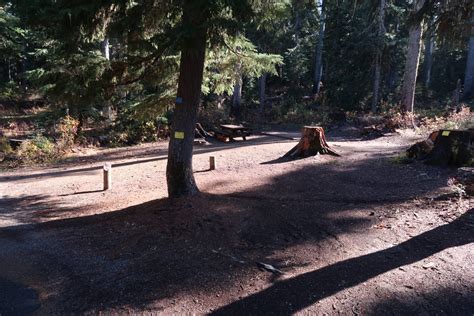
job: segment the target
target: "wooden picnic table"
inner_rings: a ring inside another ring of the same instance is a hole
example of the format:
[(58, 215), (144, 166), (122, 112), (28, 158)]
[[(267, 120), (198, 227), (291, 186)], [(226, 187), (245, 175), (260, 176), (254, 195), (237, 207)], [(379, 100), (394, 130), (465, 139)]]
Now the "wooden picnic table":
[(241, 125), (225, 124), (220, 125), (221, 130), (222, 128), (223, 133), (230, 137), (232, 139), (235, 137), (242, 137), (245, 142), (246, 138), (246, 137), (251, 135), (250, 129)]

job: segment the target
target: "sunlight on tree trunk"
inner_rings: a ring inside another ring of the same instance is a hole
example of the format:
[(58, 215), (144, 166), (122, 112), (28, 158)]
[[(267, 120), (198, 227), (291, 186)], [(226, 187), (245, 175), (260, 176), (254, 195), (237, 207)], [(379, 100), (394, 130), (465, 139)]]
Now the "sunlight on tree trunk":
[(263, 113), (265, 109), (266, 95), (266, 81), (267, 75), (265, 72), (259, 79), (259, 109), (260, 113)]
[(375, 62), (374, 81), (373, 92), (373, 96), (371, 110), (374, 114), (377, 110), (379, 100), (381, 75), (382, 61), (382, 56), (384, 44), (385, 28), (384, 24), (385, 16), (385, 12), (386, 0), (380, 0), (379, 10), (378, 15), (378, 33), (377, 35), (378, 39), (376, 55)]
[(237, 66), (236, 71), (236, 76), (237, 78), (234, 86), (232, 98), (232, 115), (237, 118), (239, 118), (241, 113), (241, 107), (242, 85), (242, 77), (241, 70), (241, 66), (240, 62)]
[[(402, 102), (404, 110), (408, 112), (413, 112), (414, 108), (414, 102), (416, 83), (421, 49), (421, 45), (423, 26), (423, 18), (416, 20), (410, 22), (409, 35), (405, 66), (402, 90)], [(424, 3), (424, 0), (419, 0), (414, 2), (413, 16), (420, 10)]]
[(191, 0), (185, 0), (183, 6), (183, 26), (189, 30), (191, 34), (183, 40), (181, 54), (176, 105), (173, 118), (169, 148), (167, 169), (166, 171), (169, 197), (189, 196), (197, 194), (199, 191), (195, 182), (192, 169), (192, 155), (194, 136), (194, 132), (200, 99), (206, 48), (207, 30), (205, 26), (207, 9), (204, 3), (195, 3)]
[[(107, 119), (107, 123), (111, 124), (112, 120), (112, 107), (110, 99), (110, 97), (106, 91), (105, 96), (103, 111), (103, 116)], [(103, 55), (107, 61), (110, 61), (110, 50), (109, 39), (106, 37), (102, 43), (102, 51)]]
[(470, 30), (470, 35), (468, 52), (464, 83), (464, 93), (463, 98), (468, 98), (472, 96), (474, 92), (474, 3), (471, 9)]
[(435, 42), (434, 21), (433, 17), (430, 22), (429, 29), (426, 35), (424, 45), (424, 71), (423, 75), (424, 75), (423, 81), (425, 89), (429, 89), (430, 85), (431, 77), (431, 73), (433, 61), (433, 53)]
[(314, 78), (313, 90), (313, 94), (317, 94), (320, 92), (322, 75), (322, 57), (324, 45), (325, 23), (325, 5), (324, 0), (316, 0), (316, 4), (319, 9), (320, 20), (319, 21), (319, 28), (318, 39), (316, 47), (315, 61)]

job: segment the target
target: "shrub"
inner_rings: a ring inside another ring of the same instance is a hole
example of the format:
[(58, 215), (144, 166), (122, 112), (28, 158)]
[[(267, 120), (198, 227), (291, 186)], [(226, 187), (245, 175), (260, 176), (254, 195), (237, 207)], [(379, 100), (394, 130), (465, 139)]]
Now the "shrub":
[(78, 133), (79, 121), (68, 115), (59, 120), (59, 122), (56, 126), (56, 132), (58, 135), (58, 147), (63, 150), (66, 150), (72, 147), (74, 144)]
[(110, 130), (108, 137), (108, 142), (110, 146), (131, 145), (146, 142), (150, 142), (165, 138), (169, 135), (168, 122), (168, 117), (159, 117), (148, 119), (137, 118), (131, 113), (127, 112), (119, 113), (119, 116)]
[(0, 136), (0, 152), (4, 154), (4, 155), (8, 155), (9, 154), (13, 151), (7, 138), (3, 136)]
[(26, 141), (22, 143), (15, 153), (16, 158), (22, 163), (27, 164), (48, 162), (52, 161), (58, 157), (58, 154), (54, 143), (47, 138), (41, 135), (39, 135), (34, 138)]

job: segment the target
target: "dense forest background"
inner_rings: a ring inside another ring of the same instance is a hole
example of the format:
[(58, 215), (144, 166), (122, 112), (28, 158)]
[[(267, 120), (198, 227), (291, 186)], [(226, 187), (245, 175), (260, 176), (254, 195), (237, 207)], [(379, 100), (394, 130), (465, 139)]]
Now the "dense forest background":
[[(350, 113), (438, 113), (456, 107), (463, 101), (468, 104), (474, 88), (474, 6), (471, 0), (376, 0), (366, 1), (324, 0), (196, 1), (130, 0), (84, 1), (17, 0), (0, 2), (0, 96), (3, 109), (21, 111), (42, 108), (35, 128), (43, 135), (60, 134), (66, 143), (73, 141), (94, 142), (111, 145), (131, 144), (169, 137), (169, 125), (173, 120), (173, 108), (181, 99), (177, 93), (183, 47), (189, 46), (191, 54), (196, 50), (201, 28), (192, 25), (204, 25), (205, 59), (201, 89), (199, 120), (206, 128), (221, 122), (237, 121), (253, 124), (318, 124), (324, 126), (334, 121), (347, 119)], [(186, 12), (191, 13), (190, 23), (186, 24)], [(68, 130), (72, 130), (74, 140), (69, 139)]]

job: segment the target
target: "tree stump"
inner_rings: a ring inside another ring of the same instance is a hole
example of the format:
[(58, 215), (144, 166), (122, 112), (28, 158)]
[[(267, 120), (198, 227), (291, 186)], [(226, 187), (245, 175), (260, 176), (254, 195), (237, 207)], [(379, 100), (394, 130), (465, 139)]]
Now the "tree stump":
[(439, 133), (439, 131), (434, 131), (429, 135), (428, 139), (418, 142), (405, 151), (407, 152), (406, 153), (408, 158), (425, 159), (429, 153), (433, 150), (434, 144)]
[(426, 158), (426, 163), (433, 165), (444, 165), (461, 166), (467, 164), (473, 158), (472, 147), (472, 142), (474, 142), (474, 129), (470, 129), (468, 130), (440, 130), (435, 140), (433, 148)]
[(474, 196), (474, 168), (472, 167), (464, 167), (458, 169), (455, 177), (456, 183), (463, 185), (465, 189), (465, 193), (470, 196)]
[(315, 126), (304, 126), (302, 131), (302, 135), (299, 143), (281, 158), (287, 158), (292, 159), (303, 158), (313, 156), (319, 154), (327, 154), (340, 157), (340, 155), (331, 149), (327, 144), (323, 128)]

